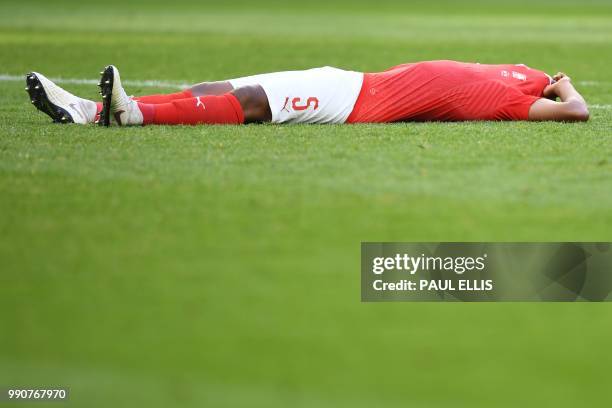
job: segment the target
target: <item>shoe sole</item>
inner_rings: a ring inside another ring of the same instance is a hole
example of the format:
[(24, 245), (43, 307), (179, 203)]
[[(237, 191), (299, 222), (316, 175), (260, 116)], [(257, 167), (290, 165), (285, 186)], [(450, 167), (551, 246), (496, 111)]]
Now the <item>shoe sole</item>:
[(112, 93), (114, 78), (114, 72), (112, 66), (107, 66), (101, 73), (101, 77), (100, 81), (98, 85), (100, 88), (100, 93), (102, 97), (102, 110), (100, 113), (100, 118), (98, 124), (106, 127), (110, 126), (111, 101), (112, 97)]
[(41, 82), (35, 73), (29, 73), (26, 77), (26, 88), (32, 104), (40, 111), (46, 114), (52, 119), (54, 123), (60, 123), (64, 124), (69, 123), (75, 123), (71, 115), (64, 109), (52, 103), (49, 99)]

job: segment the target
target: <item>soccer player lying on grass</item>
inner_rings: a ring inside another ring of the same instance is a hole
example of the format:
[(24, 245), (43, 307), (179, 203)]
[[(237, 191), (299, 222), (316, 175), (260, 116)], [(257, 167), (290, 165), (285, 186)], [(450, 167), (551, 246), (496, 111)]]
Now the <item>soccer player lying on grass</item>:
[(278, 123), (385, 123), (405, 121), (460, 121), (477, 120), (588, 121), (589, 113), (585, 100), (574, 88), (569, 77), (560, 72), (552, 78), (545, 73), (522, 65), (489, 65), (465, 63), (450, 61), (430, 61), (400, 65), (379, 73), (362, 73), (326, 67), (302, 71), (279, 72), (216, 82), (205, 82), (178, 93), (136, 97), (129, 97), (122, 87), (119, 72), (115, 66), (108, 66), (101, 74), (100, 84), (102, 104), (73, 96), (39, 73), (28, 74), (26, 88), (34, 105), (57, 122), (98, 123), (108, 126), (112, 116), (118, 125), (240, 124), (269, 122)]

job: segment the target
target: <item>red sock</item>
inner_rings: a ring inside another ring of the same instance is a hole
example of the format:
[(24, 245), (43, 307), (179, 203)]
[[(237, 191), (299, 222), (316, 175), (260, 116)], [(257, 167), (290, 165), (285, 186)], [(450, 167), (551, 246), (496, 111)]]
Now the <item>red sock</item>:
[(138, 105), (143, 115), (143, 125), (152, 124), (168, 124), (172, 125), (185, 124), (193, 125), (198, 124), (240, 124), (244, 123), (244, 113), (239, 101), (234, 95), (228, 93), (219, 96), (211, 95), (185, 99), (175, 100), (169, 103), (157, 104), (146, 104), (139, 102)]
[(149, 104), (157, 104), (168, 103), (178, 99), (183, 99), (195, 97), (190, 90), (186, 90), (181, 92), (169, 94), (163, 94), (143, 96), (132, 98), (135, 100), (142, 103)]
[(100, 118), (100, 114), (103, 108), (103, 104), (100, 102), (96, 102), (96, 108), (97, 106), (96, 112), (95, 119), (94, 117), (94, 122), (96, 123), (98, 122)]

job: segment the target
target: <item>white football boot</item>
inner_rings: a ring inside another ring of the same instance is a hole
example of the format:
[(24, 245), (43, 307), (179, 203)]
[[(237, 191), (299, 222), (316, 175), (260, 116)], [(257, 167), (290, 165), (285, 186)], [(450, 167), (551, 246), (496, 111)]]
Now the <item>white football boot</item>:
[(119, 71), (115, 66), (109, 65), (101, 73), (101, 80), (99, 84), (103, 100), (103, 109), (100, 115), (99, 125), (110, 126), (110, 114), (112, 113), (114, 118), (118, 125), (123, 126), (143, 125), (143, 116), (136, 102), (128, 96), (122, 86)]
[(26, 76), (26, 90), (30, 97), (31, 103), (39, 110), (51, 117), (55, 123), (69, 123), (86, 124), (93, 123), (96, 115), (97, 107), (95, 102), (78, 97), (66, 91), (41, 74), (36, 72), (32, 72)]

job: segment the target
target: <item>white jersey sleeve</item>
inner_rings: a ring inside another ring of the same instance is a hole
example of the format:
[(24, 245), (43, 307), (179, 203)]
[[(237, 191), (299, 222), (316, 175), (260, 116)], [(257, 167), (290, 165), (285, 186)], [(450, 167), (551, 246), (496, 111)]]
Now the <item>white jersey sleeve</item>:
[(289, 71), (265, 74), (233, 79), (229, 81), (235, 89), (249, 85), (260, 85), (266, 93), (271, 110), (273, 123), (344, 123), (352, 111), (362, 87), (364, 77), (363, 73), (343, 70), (331, 67), (324, 67), (301, 71)]

